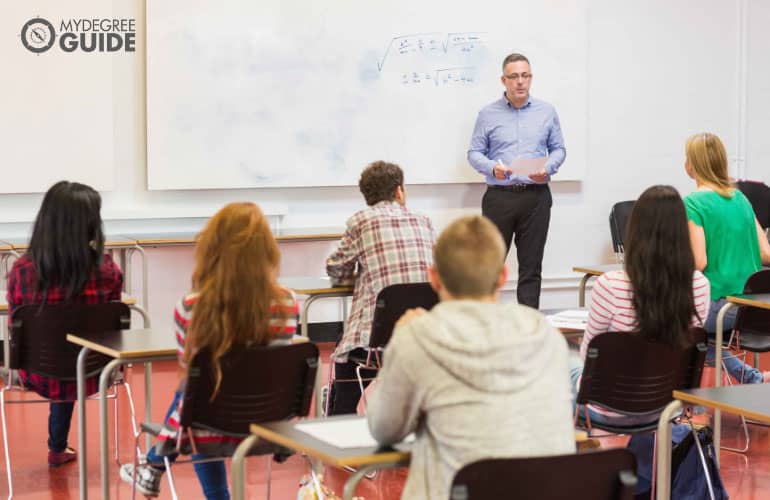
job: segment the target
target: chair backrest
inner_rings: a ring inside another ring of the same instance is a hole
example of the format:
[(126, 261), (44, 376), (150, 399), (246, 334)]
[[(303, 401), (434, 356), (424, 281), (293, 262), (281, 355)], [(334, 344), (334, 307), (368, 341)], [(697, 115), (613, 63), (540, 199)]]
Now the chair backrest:
[[(733, 329), (742, 333), (762, 334), (770, 336), (770, 310), (753, 307), (739, 307), (736, 316)], [(770, 293), (770, 269), (761, 269), (748, 278), (744, 287), (744, 293), (749, 294)]]
[[(99, 304), (24, 305), (14, 311), (10, 331), (10, 369), (21, 369), (61, 380), (76, 380), (76, 361), (81, 347), (67, 341), (65, 336), (69, 333), (86, 333), (125, 329), (130, 328), (130, 308), (126, 305), (118, 301)], [(86, 374), (91, 375), (99, 372), (112, 358), (93, 352), (86, 359)]]
[(629, 200), (616, 203), (612, 207), (609, 218), (613, 249), (620, 262), (624, 249), (624, 242), (627, 223), (636, 200)]
[(251, 347), (235, 346), (219, 360), (222, 376), (220, 385), (215, 397), (211, 398), (215, 385), (215, 375), (209, 349), (204, 349), (198, 352), (190, 364), (180, 420), (180, 426), (211, 430), (221, 434), (242, 437), (249, 435), (249, 424), (287, 419), (298, 416), (308, 416), (319, 355), (318, 348), (310, 342), (287, 345)]
[(690, 330), (694, 341), (690, 347), (675, 348), (662, 343), (650, 341), (639, 333), (607, 333), (595, 336), (589, 344), (577, 399), (578, 404), (595, 404), (619, 413), (631, 415), (650, 415), (661, 412), (672, 399), (672, 391), (699, 387), (707, 349), (706, 331), (695, 327)]
[(763, 182), (743, 180), (736, 182), (736, 186), (747, 198), (750, 202), (753, 208), (760, 225), (764, 228), (770, 227), (770, 187)]
[(369, 344), (369, 348), (378, 348), (385, 347), (390, 339), (396, 322), (408, 309), (420, 307), (429, 311), (440, 300), (428, 282), (420, 282), (418, 283), (408, 283), (396, 284), (385, 287), (378, 293), (373, 318)]
[(555, 456), (480, 460), (465, 466), (456, 473), (450, 491), (450, 500), (524, 499), (559, 500), (568, 498), (574, 500), (630, 500), (634, 498), (636, 464), (633, 452), (618, 448)]

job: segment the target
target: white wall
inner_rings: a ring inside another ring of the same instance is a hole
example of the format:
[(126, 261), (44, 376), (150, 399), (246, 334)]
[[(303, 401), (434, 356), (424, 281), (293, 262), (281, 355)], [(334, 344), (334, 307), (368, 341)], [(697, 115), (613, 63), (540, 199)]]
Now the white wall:
[[(770, 104), (770, 73), (764, 65), (764, 50), (770, 43), (766, 28), (770, 10), (761, 0), (696, 0), (629, 2), (590, 0), (588, 10), (587, 166), (583, 182), (552, 182), (554, 204), (544, 266), (543, 308), (575, 306), (579, 276), (571, 272), (572, 265), (613, 261), (607, 219), (612, 202), (636, 197), (646, 187), (655, 183), (672, 184), (686, 194), (693, 185), (683, 172), (684, 142), (688, 135), (705, 129), (721, 135), (733, 160), (738, 163), (741, 143), (747, 160), (745, 176), (768, 179), (763, 160), (767, 148), (763, 137)], [(144, 56), (144, 0), (114, 1), (114, 13), (136, 18), (139, 34), (135, 58), (122, 58), (114, 67), (114, 166), (116, 179), (122, 179), (113, 192), (105, 193), (105, 206), (194, 207), (202, 203), (220, 204), (229, 200), (241, 199), (289, 205), (282, 225), (299, 227), (339, 225), (364, 203), (353, 187), (151, 192), (146, 191)], [(149, 249), (151, 312), (156, 324), (170, 324), (172, 302), (188, 287), (193, 252), (189, 248)], [(431, 216), (439, 229), (460, 213), (479, 212), (483, 183), (408, 186), (408, 205)], [(283, 244), (283, 274), (322, 275), (323, 261), (333, 244), (323, 242)], [(0, 212), (35, 214), (40, 195), (4, 195), (0, 197)], [(317, 320), (335, 318), (337, 309), (333, 305), (313, 315)], [(750, 105), (742, 111), (743, 99)]]

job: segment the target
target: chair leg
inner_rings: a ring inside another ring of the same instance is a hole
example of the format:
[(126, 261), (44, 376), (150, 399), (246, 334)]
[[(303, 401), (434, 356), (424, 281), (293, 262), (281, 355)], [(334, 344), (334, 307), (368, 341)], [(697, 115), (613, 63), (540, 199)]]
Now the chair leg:
[(272, 460), (273, 456), (271, 454), (267, 454), (267, 465), (266, 494), (266, 500), (270, 500), (271, 494), (271, 472)]
[[(323, 415), (324, 417), (329, 415), (330, 403), (332, 392), (332, 385), (334, 382), (334, 374), (335, 364), (333, 356), (330, 356), (329, 361), (329, 368), (327, 382), (327, 395), (325, 403), (323, 410)], [(318, 369), (321, 369), (320, 363)]]
[[(13, 495), (12, 473), (9, 450), (8, 440), (8, 436), (6, 420), (5, 393), (7, 389), (7, 386), (0, 390), (0, 415), (2, 419), (2, 428), (4, 449), (6, 466), (8, 486), (9, 491), (8, 500), (12, 499)], [(9, 379), (10, 375), (11, 371), (9, 371)]]
[(135, 435), (134, 458), (134, 462), (132, 486), (131, 495), (131, 500), (135, 500), (136, 488), (136, 478), (137, 470), (139, 463), (139, 452), (138, 454), (139, 446), (140, 434)]
[(708, 489), (711, 500), (716, 500), (711, 477), (705, 459), (704, 453), (699, 439), (697, 433), (691, 425), (691, 431), (693, 434), (695, 444), (697, 448), (700, 459), (705, 475)]
[[(720, 445), (720, 449), (739, 453), (745, 453), (748, 451), (750, 442), (750, 436), (748, 430), (747, 424), (744, 416), (740, 416), (741, 421), (741, 425), (743, 429), (745, 439), (745, 443), (744, 447), (740, 448), (736, 448)], [(727, 373), (726, 365), (722, 361), (723, 371), (726, 376), (727, 383), (724, 385), (730, 386), (734, 385), (731, 378)], [(742, 369), (741, 380), (743, 377), (743, 371)], [(735, 354), (728, 354), (734, 356), (738, 356)]]
[(361, 394), (361, 398), (364, 404), (364, 411), (366, 411), (368, 405), (366, 399), (365, 390), (361, 373), (361, 369), (362, 369), (361, 365), (356, 365), (356, 374)]
[(169, 457), (164, 456), (163, 458), (167, 476), (170, 487), (173, 500), (178, 500), (177, 491), (176, 493), (175, 485), (171, 468), (171, 463), (168, 458)]
[[(123, 384), (125, 388), (129, 406), (131, 424), (132, 424), (133, 435), (136, 436), (140, 434), (137, 424), (135, 407), (132, 395), (131, 387), (129, 383), (124, 380)], [(137, 454), (140, 450), (137, 440)]]
[(118, 401), (118, 396), (119, 392), (118, 385), (113, 385), (114, 397), (113, 403), (114, 429), (114, 460), (118, 467), (121, 465), (119, 459), (119, 424)]

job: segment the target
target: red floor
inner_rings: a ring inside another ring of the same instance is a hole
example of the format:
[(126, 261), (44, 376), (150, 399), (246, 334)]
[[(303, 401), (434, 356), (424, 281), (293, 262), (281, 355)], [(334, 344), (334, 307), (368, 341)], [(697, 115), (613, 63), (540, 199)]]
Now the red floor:
[[(43, 404), (13, 405), (8, 408), (8, 428), (10, 432), (10, 450), (13, 469), (14, 499), (78, 499), (78, 468), (75, 462), (57, 469), (49, 469), (47, 465), (47, 405)], [(737, 500), (751, 500), (770, 499), (770, 428), (750, 425), (752, 443), (750, 453), (745, 456), (729, 452), (722, 452), (722, 477), (731, 498)], [(272, 464), (272, 499), (296, 499), (299, 480), (307, 471), (306, 463), (301, 457), (293, 456), (284, 464)], [(363, 480), (357, 494), (367, 499), (398, 499), (407, 471), (383, 471), (373, 480)], [(155, 365), (153, 383), (153, 412), (156, 419), (162, 418), (178, 379), (174, 362)], [(88, 404), (88, 486), (90, 498), (100, 498), (98, 451), (98, 408), (94, 401)], [(265, 484), (265, 457), (253, 457), (248, 462), (247, 485), (248, 498), (259, 499), (264, 498)], [(200, 489), (191, 466), (181, 465), (173, 469), (180, 498), (201, 498)], [(128, 406), (123, 396), (120, 401), (120, 458), (123, 463), (132, 460)], [(128, 379), (132, 386), (139, 411), (143, 416), (143, 377), (141, 368), (129, 373)], [(111, 469), (112, 498), (125, 499), (130, 497), (130, 487), (119, 481), (117, 467), (113, 465)], [(326, 478), (330, 486), (339, 494), (349, 473), (327, 467)], [(737, 419), (727, 416), (723, 425), (723, 443), (734, 443), (738, 434)], [(6, 498), (8, 492), (5, 463), (0, 459), (0, 497)], [(70, 446), (77, 446), (77, 416), (74, 415), (70, 437)], [(624, 445), (626, 438), (602, 439), (604, 447)], [(164, 481), (160, 498), (172, 498)], [(331, 346), (326, 344), (322, 349), (324, 359), (328, 359)]]

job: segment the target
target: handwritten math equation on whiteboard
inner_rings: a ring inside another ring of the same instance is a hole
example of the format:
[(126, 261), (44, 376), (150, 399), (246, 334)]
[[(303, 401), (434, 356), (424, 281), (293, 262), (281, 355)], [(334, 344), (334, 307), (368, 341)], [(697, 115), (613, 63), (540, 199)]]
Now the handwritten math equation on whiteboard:
[(382, 74), (397, 75), (400, 85), (407, 87), (432, 86), (436, 87), (449, 86), (473, 86), (477, 81), (477, 65), (485, 48), (485, 33), (479, 32), (446, 33), (442, 32), (403, 35), (391, 39), (383, 55), (377, 62), (377, 69)]

